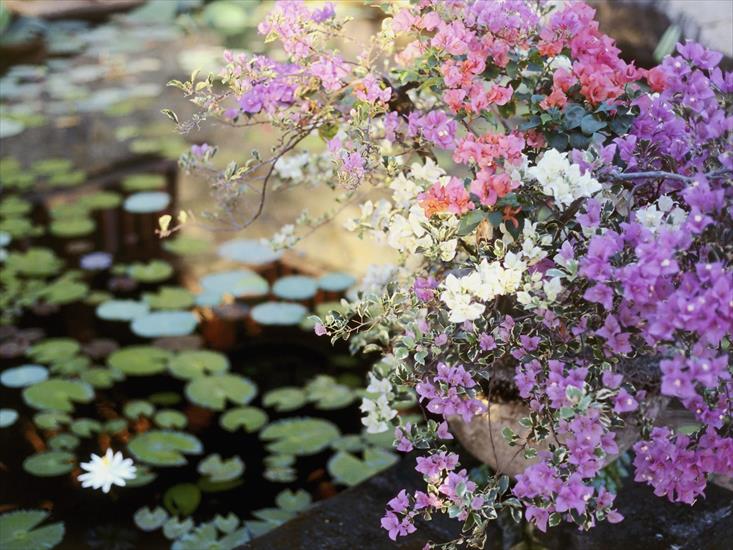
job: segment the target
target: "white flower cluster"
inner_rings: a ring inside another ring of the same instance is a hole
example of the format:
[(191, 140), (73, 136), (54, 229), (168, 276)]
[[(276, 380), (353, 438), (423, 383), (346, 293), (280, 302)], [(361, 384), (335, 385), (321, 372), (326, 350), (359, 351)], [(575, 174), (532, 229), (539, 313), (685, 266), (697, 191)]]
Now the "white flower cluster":
[(642, 207), (635, 210), (636, 219), (642, 225), (648, 229), (653, 233), (657, 233), (662, 227), (666, 227), (672, 230), (676, 230), (680, 228), (687, 218), (687, 213), (681, 208), (666, 194), (658, 198), (656, 202), (646, 207)]
[(485, 257), (475, 271), (461, 278), (451, 274), (446, 277), (441, 299), (449, 309), (449, 321), (456, 323), (475, 320), (480, 317), (485, 308), (485, 303), (498, 296), (515, 292), (519, 287), (527, 267), (526, 263), (522, 261), (519, 255), (510, 252), (504, 257), (503, 264), (498, 261), (489, 262)]
[(373, 373), (369, 373), (370, 383), (366, 390), (370, 397), (363, 397), (360, 410), (367, 414), (362, 419), (362, 423), (367, 429), (367, 433), (380, 433), (389, 430), (391, 426), (390, 421), (397, 415), (397, 411), (391, 407), (389, 401), (393, 396), (391, 383), (387, 378), (381, 379), (376, 378)]
[(554, 149), (548, 149), (538, 163), (527, 170), (527, 174), (539, 182), (543, 193), (554, 198), (557, 205), (560, 209), (568, 208), (576, 199), (583, 197), (590, 197), (602, 188), (601, 184), (591, 176), (589, 172), (581, 174), (579, 165), (571, 163), (567, 157), (567, 153), (561, 153)]
[(308, 151), (291, 155), (282, 156), (275, 162), (274, 169), (279, 177), (285, 179), (300, 179), (304, 177), (303, 169), (309, 162), (311, 160)]

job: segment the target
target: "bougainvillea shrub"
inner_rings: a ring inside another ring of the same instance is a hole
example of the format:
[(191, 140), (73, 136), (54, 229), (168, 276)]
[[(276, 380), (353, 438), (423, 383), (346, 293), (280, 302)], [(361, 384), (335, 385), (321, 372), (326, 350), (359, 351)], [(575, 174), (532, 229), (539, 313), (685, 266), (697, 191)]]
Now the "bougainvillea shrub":
[[(210, 222), (245, 228), (261, 214), (273, 187), (326, 186), (339, 192), (331, 207), (316, 215), (306, 211), (272, 238), (276, 246), (292, 246), (356, 201), (361, 211), (344, 228), (396, 249), (400, 264), (372, 269), (354, 300), (318, 321), (316, 333), (349, 340), (354, 352), (382, 352), (384, 359), (375, 367), (362, 408), (369, 431), (393, 430), (398, 451), (420, 450), (415, 469), (425, 477), (425, 489), (410, 494), (403, 490), (387, 503), (382, 525), (392, 539), (414, 532), (414, 519), (443, 512), (464, 522), (464, 543), (481, 545), (487, 523), (501, 513), (528, 520), (543, 531), (566, 520), (586, 530), (601, 521), (622, 521), (600, 471), (618, 451), (617, 433), (627, 425), (639, 427), (634, 460), (636, 481), (651, 485), (658, 496), (691, 504), (703, 495), (710, 474), (733, 475), (731, 336), (733, 329), (733, 139), (733, 75), (717, 68), (722, 56), (693, 42), (683, 43), (657, 67), (647, 71), (621, 59), (612, 39), (600, 32), (592, 8), (582, 2), (424, 0), (383, 4), (383, 25), (352, 59), (335, 48), (334, 39), (350, 40), (348, 20), (340, 19), (331, 3), (317, 8), (305, 2), (279, 2), (258, 28), (267, 43), (276, 43), (276, 57), (226, 53), (221, 74), (174, 83), (199, 107), (189, 122), (167, 113), (187, 132), (212, 119), (254, 131), (264, 123), (280, 130), (274, 148), (214, 169), (215, 145), (199, 144), (181, 159), (182, 167), (207, 177), (220, 207)], [(531, 463), (513, 484), (500, 470), (481, 483), (471, 480), (451, 447), (448, 420), (468, 422), (502, 398), (523, 401), (529, 414), (517, 419), (526, 437), (507, 427), (501, 436)], [(697, 420), (683, 431), (651, 424), (660, 399), (677, 399)], [(406, 422), (396, 409), (412, 393), (425, 414), (423, 422)]]

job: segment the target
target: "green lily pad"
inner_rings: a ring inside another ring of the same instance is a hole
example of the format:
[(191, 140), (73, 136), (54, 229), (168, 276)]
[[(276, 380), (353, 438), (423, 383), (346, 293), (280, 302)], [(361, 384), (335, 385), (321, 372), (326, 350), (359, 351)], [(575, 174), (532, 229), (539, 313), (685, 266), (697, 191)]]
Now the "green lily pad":
[(71, 220), (78, 218), (87, 217), (88, 213), (88, 208), (80, 201), (76, 201), (72, 202), (63, 203), (53, 206), (50, 210), (50, 214), (53, 220)]
[(48, 440), (48, 445), (52, 450), (63, 451), (70, 451), (75, 449), (80, 443), (79, 438), (74, 435), (66, 433), (61, 433), (54, 436)]
[(128, 272), (132, 278), (140, 282), (147, 283), (154, 283), (161, 282), (171, 277), (173, 273), (173, 268), (169, 263), (162, 260), (152, 260), (146, 264), (140, 263), (136, 263), (131, 265)]
[(75, 457), (72, 453), (64, 451), (47, 451), (34, 454), (26, 458), (23, 463), (23, 469), (27, 472), (35, 476), (42, 477), (52, 477), (67, 474), (73, 469), (75, 461)]
[(307, 310), (303, 305), (295, 303), (283, 302), (266, 302), (255, 306), (251, 309), (251, 315), (254, 320), (262, 325), (275, 326), (288, 326), (297, 325), (305, 317)]
[(375, 474), (385, 469), (398, 461), (398, 457), (389, 451), (378, 448), (367, 448), (364, 453), (364, 459), (362, 460), (347, 452), (341, 451), (337, 452), (327, 463), (327, 468), (335, 482), (350, 486), (360, 483)]
[(107, 364), (113, 368), (118, 369), (127, 375), (138, 376), (144, 376), (156, 374), (163, 372), (173, 355), (170, 351), (150, 346), (132, 346), (112, 352), (107, 360)]
[(124, 321), (128, 322), (138, 317), (146, 315), (149, 311), (149, 306), (145, 303), (133, 300), (109, 300), (97, 305), (96, 312), (97, 317), (105, 320), (120, 321)]
[(164, 430), (153, 430), (135, 436), (128, 444), (129, 451), (139, 460), (155, 466), (178, 466), (187, 464), (185, 455), (191, 454), (198, 455), (204, 450), (201, 443), (195, 436), (183, 432)]
[(63, 158), (48, 158), (33, 162), (30, 167), (31, 171), (39, 175), (43, 175), (48, 176), (60, 172), (67, 172), (73, 168), (73, 164), (71, 160)]
[(218, 251), (219, 255), (226, 259), (254, 266), (259, 266), (271, 263), (280, 259), (282, 255), (282, 251), (274, 251), (270, 245), (257, 240), (240, 239), (236, 239), (227, 242), (219, 246)]
[(294, 275), (281, 278), (274, 283), (273, 288), (273, 294), (278, 297), (287, 300), (299, 301), (300, 300), (307, 300), (313, 298), (318, 290), (318, 286), (316, 280), (311, 277), (299, 275)]
[(156, 405), (163, 406), (170, 406), (178, 404), (183, 399), (178, 393), (174, 392), (159, 392), (152, 394), (148, 397), (148, 401)]
[(8, 269), (30, 277), (46, 277), (57, 274), (64, 264), (51, 250), (44, 248), (30, 248), (27, 252), (11, 252), (5, 261), (5, 267)]
[(113, 387), (116, 382), (124, 378), (124, 374), (120, 371), (112, 369), (95, 367), (85, 370), (80, 373), (80, 378), (84, 381), (90, 384), (95, 388), (106, 389)]
[(62, 218), (52, 221), (49, 227), (50, 233), (55, 236), (65, 238), (76, 238), (88, 235), (95, 231), (96, 225), (93, 219), (89, 218)]
[(42, 510), (17, 510), (0, 515), (0, 549), (9, 550), (50, 549), (60, 544), (63, 539), (65, 531), (63, 521), (36, 528), (49, 516), (49, 512)]
[(264, 406), (273, 408), (278, 412), (287, 412), (295, 410), (303, 406), (307, 401), (306, 393), (303, 389), (296, 387), (279, 387), (264, 394), (263, 399)]
[(315, 403), (316, 408), (322, 410), (331, 410), (345, 407), (352, 403), (356, 397), (353, 391), (347, 386), (337, 383), (332, 377), (324, 375), (319, 375), (308, 383), (305, 387), (306, 396), (309, 401)]
[(28, 364), (3, 371), (0, 375), (0, 383), (6, 387), (19, 388), (29, 386), (43, 381), (48, 378), (48, 370), (44, 367), (39, 365)]
[(163, 497), (163, 503), (168, 512), (174, 516), (190, 516), (198, 507), (201, 500), (201, 491), (195, 484), (189, 483), (182, 483), (170, 487), (165, 493)]
[(102, 426), (100, 422), (96, 420), (88, 418), (80, 418), (73, 421), (70, 426), (70, 431), (78, 436), (86, 438), (91, 437), (93, 433), (97, 433), (102, 430)]
[(53, 378), (39, 383), (24, 389), (23, 393), (23, 397), (26, 403), (35, 408), (43, 410), (56, 410), (64, 412), (71, 412), (74, 408), (74, 402), (88, 403), (94, 398), (94, 389), (87, 383), (76, 380), (57, 379)]
[(355, 434), (351, 434), (340, 437), (331, 443), (331, 448), (338, 451), (358, 452), (364, 449), (364, 443), (361, 437)]
[(356, 283), (356, 279), (352, 276), (344, 273), (334, 272), (325, 274), (318, 279), (318, 284), (321, 289), (330, 292), (344, 292), (354, 285)]
[(179, 287), (164, 286), (159, 288), (157, 294), (148, 293), (143, 296), (144, 301), (153, 309), (162, 309), (166, 310), (185, 309), (194, 305), (194, 295), (189, 290)]
[(38, 428), (46, 430), (58, 430), (64, 425), (70, 423), (72, 419), (68, 414), (58, 411), (45, 411), (34, 414), (33, 421)]
[(191, 531), (194, 527), (194, 522), (190, 517), (180, 521), (177, 517), (172, 517), (163, 524), (163, 535), (169, 540), (174, 540), (179, 538)]
[(217, 514), (214, 518), (214, 523), (219, 530), (223, 533), (232, 533), (240, 524), (240, 520), (235, 514), (230, 512), (227, 516), (222, 516)]
[(171, 198), (168, 193), (160, 191), (148, 191), (135, 193), (126, 198), (123, 205), (124, 210), (131, 213), (154, 213), (163, 211), (169, 206)]
[(28, 349), (26, 355), (32, 359), (41, 363), (47, 363), (57, 362), (72, 358), (80, 351), (81, 347), (77, 341), (67, 338), (53, 338), (44, 340)]
[(148, 532), (154, 531), (160, 528), (165, 523), (168, 518), (167, 512), (161, 507), (157, 507), (152, 510), (148, 507), (142, 507), (135, 512), (133, 519), (136, 526), (143, 531)]
[(229, 410), (222, 414), (219, 420), (221, 427), (230, 432), (234, 432), (241, 428), (250, 433), (257, 431), (268, 422), (268, 417), (266, 413), (260, 409), (255, 407), (237, 407)]
[(13, 409), (7, 408), (0, 408), (0, 428), (3, 428), (11, 426), (16, 422), (19, 416), (17, 411)]
[(136, 477), (130, 480), (126, 480), (126, 487), (139, 487), (147, 485), (154, 481), (158, 475), (145, 465), (137, 464)]
[(192, 379), (212, 374), (220, 374), (229, 370), (230, 366), (228, 358), (224, 355), (217, 352), (206, 350), (194, 350), (192, 351), (184, 351), (175, 356), (169, 363), (168, 367), (172, 375), (178, 378), (185, 379)]
[(284, 523), (295, 517), (296, 513), (291, 511), (285, 510), (278, 508), (266, 508), (254, 511), (251, 514), (257, 518), (276, 526), (282, 525)]
[(49, 304), (60, 305), (68, 304), (82, 299), (88, 293), (88, 287), (85, 283), (81, 282), (70, 276), (65, 275), (60, 278), (52, 282), (44, 288), (40, 295), (43, 300)]
[(192, 313), (188, 311), (156, 311), (134, 319), (131, 325), (131, 329), (133, 333), (139, 336), (150, 338), (168, 337), (177, 336), (184, 336), (192, 333), (195, 329), (199, 319)]
[(278, 494), (275, 499), (275, 502), (279, 508), (291, 512), (300, 512), (306, 509), (310, 506), (312, 499), (309, 493), (301, 489), (295, 492), (289, 489), (286, 489)]
[(152, 417), (155, 411), (155, 407), (149, 402), (142, 400), (131, 400), (125, 404), (123, 411), (124, 415), (131, 420), (136, 420), (141, 417)]
[(79, 375), (88, 368), (91, 362), (89, 358), (85, 356), (76, 356), (66, 359), (62, 359), (53, 363), (50, 368), (51, 372), (55, 374), (60, 374), (66, 376), (70, 376)]
[(238, 478), (243, 474), (245, 467), (244, 462), (237, 455), (223, 461), (219, 454), (215, 453), (207, 457), (198, 464), (197, 471), (201, 474), (206, 476), (214, 483), (230, 481)]
[(299, 455), (313, 455), (328, 447), (330, 443), (340, 435), (338, 428), (332, 423), (323, 419), (309, 418), (298, 418), (294, 419), (285, 419), (272, 423), (260, 432), (260, 439), (271, 442), (266, 446), (269, 452), (280, 454)]
[(230, 295), (235, 297), (248, 298), (253, 298), (265, 296), (269, 291), (269, 285), (267, 281), (255, 272), (247, 270), (238, 270), (211, 274), (202, 278), (200, 282), (204, 292), (219, 296)]
[(128, 426), (127, 420), (120, 418), (109, 420), (103, 424), (102, 433), (111, 434), (116, 434), (124, 432)]
[(193, 403), (200, 406), (216, 410), (224, 410), (226, 403), (230, 401), (239, 405), (246, 405), (254, 398), (257, 392), (257, 387), (250, 379), (232, 374), (222, 374), (220, 375), (199, 377), (192, 380), (185, 386), (185, 393), (188, 399)]
[(127, 176), (123, 179), (121, 184), (124, 191), (131, 192), (149, 191), (158, 190), (165, 188), (166, 182), (165, 176), (161, 174), (151, 173), (141, 173)]
[(162, 245), (163, 249), (171, 253), (184, 256), (202, 254), (210, 250), (211, 246), (212, 246), (211, 241), (182, 234), (176, 235), (176, 237), (164, 240)]
[(0, 220), (0, 230), (16, 239), (20, 239), (40, 235), (44, 232), (43, 228), (35, 226), (31, 220), (23, 217), (13, 217)]
[(0, 216), (9, 217), (22, 216), (28, 214), (32, 209), (32, 205), (29, 201), (15, 195), (9, 195), (0, 202)]
[(79, 185), (85, 182), (87, 177), (85, 172), (81, 170), (76, 170), (68, 172), (56, 173), (50, 176), (48, 180), (48, 185), (53, 188), (67, 188)]
[(188, 422), (186, 415), (179, 411), (172, 409), (165, 409), (156, 413), (154, 417), (155, 423), (160, 427), (166, 429), (181, 429), (185, 428)]
[(122, 201), (122, 197), (117, 193), (110, 191), (99, 191), (92, 194), (83, 196), (79, 199), (81, 204), (88, 210), (104, 210), (118, 208)]

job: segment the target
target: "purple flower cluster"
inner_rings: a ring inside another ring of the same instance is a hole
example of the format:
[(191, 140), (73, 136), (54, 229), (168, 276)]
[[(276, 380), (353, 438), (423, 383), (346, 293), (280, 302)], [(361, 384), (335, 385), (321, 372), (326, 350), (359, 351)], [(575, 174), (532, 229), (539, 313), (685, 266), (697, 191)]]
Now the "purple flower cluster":
[(452, 367), (440, 362), (437, 367), (437, 374), (431, 379), (426, 379), (416, 385), (416, 390), (420, 399), (428, 401), (427, 410), (435, 414), (443, 415), (446, 419), (451, 416), (461, 416), (465, 422), (470, 422), (473, 417), (486, 411), (486, 405), (479, 400), (472, 397), (467, 391), (476, 386), (476, 382), (468, 372), (460, 364)]
[(419, 135), (442, 149), (453, 149), (455, 146), (455, 141), (457, 122), (453, 117), (449, 117), (445, 112), (438, 110), (433, 110), (426, 114), (415, 112), (410, 113), (408, 120), (408, 136), (412, 137)]

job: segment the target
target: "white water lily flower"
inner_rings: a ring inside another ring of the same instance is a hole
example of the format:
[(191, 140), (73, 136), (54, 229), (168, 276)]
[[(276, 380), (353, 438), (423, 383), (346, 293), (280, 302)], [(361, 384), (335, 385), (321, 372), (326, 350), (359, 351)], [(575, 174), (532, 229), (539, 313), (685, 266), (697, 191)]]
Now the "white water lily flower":
[(95, 489), (101, 488), (104, 493), (108, 493), (112, 485), (125, 486), (127, 480), (133, 480), (136, 476), (136, 469), (131, 458), (125, 458), (121, 452), (113, 452), (111, 448), (108, 448), (104, 456), (99, 456), (95, 454), (91, 454), (91, 461), (80, 464), (81, 468), (87, 472), (78, 476), (78, 480), (82, 483), (82, 487), (91, 487)]

